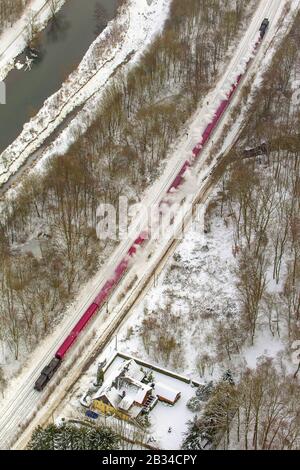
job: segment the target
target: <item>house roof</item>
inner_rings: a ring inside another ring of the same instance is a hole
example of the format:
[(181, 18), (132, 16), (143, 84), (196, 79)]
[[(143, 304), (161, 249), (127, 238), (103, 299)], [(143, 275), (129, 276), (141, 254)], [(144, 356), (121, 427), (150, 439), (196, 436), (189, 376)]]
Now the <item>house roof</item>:
[(171, 402), (174, 402), (180, 392), (160, 382), (156, 382), (154, 386), (154, 393), (160, 397), (167, 400)]
[(110, 388), (99, 395), (98, 396), (97, 398), (101, 398), (106, 397), (110, 404), (115, 408), (117, 408), (119, 404), (120, 400), (120, 396), (117, 389), (113, 387)]
[(130, 413), (131, 417), (136, 418), (141, 412), (141, 407), (136, 405), (133, 405), (130, 410)]
[(114, 381), (119, 378), (129, 377), (133, 380), (140, 382), (145, 376), (145, 374), (133, 359), (131, 359), (121, 363), (116, 369), (116, 370), (110, 373), (101, 386), (98, 391), (94, 394), (93, 399), (96, 399), (104, 394), (111, 388)]
[(145, 373), (141, 369), (134, 360), (129, 360), (122, 363), (115, 371), (110, 374), (96, 393), (94, 394), (93, 399), (97, 399), (105, 397), (113, 407), (122, 409), (128, 411), (134, 403), (142, 404), (148, 391), (152, 388), (140, 381), (145, 377)]
[(122, 410), (128, 411), (131, 407), (134, 401), (134, 397), (132, 396), (126, 396), (120, 401), (119, 406), (119, 408), (124, 409)]
[(126, 368), (127, 366), (127, 371), (126, 376), (130, 377), (140, 382), (141, 381), (143, 380), (145, 376), (145, 372), (142, 371), (140, 366), (133, 360), (129, 360), (125, 366)]
[(147, 393), (148, 392), (152, 390), (151, 386), (148, 385), (130, 378), (131, 383), (137, 388), (137, 393), (136, 393), (134, 401), (140, 404), (142, 404), (144, 400)]

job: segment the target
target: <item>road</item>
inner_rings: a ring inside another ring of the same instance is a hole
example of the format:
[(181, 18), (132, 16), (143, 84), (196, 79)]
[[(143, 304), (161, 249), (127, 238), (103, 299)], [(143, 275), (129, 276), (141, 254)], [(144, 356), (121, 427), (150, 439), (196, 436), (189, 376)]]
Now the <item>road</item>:
[[(106, 266), (95, 277), (86, 289), (77, 305), (73, 306), (71, 314), (68, 314), (64, 320), (50, 338), (41, 345), (31, 361), (34, 365), (28, 367), (14, 385), (14, 391), (9, 398), (4, 400), (0, 410), (0, 448), (6, 449), (11, 447), (19, 430), (26, 425), (34, 412), (46, 403), (49, 393), (49, 386), (42, 394), (34, 391), (33, 386), (40, 372), (53, 356), (56, 350), (93, 300), (118, 263), (122, 260), (135, 238), (137, 227), (142, 225), (142, 218), (138, 217), (132, 226), (131, 236), (120, 243)], [(269, 31), (254, 61), (258, 67), (264, 55), (264, 51), (276, 32), (276, 24), (281, 15), (284, 2), (280, 0), (262, 0), (258, 6), (255, 14), (247, 31), (237, 47), (235, 54), (214, 91), (209, 94), (208, 98), (210, 105), (218, 100), (222, 91), (237, 75), (237, 70), (241, 60), (247, 55), (250, 46), (257, 38), (257, 32), (264, 17), (268, 17), (271, 22)], [(174, 156), (170, 161), (163, 175), (159, 179), (146, 197), (146, 203), (148, 207), (158, 204), (163, 198), (182, 165), (187, 155), (198, 141), (205, 125), (205, 117), (208, 111), (207, 106), (196, 113), (191, 123), (188, 139), (179, 146)], [(161, 246), (155, 245), (156, 254), (150, 258), (149, 263), (140, 263), (138, 276), (141, 280), (150, 270), (150, 266), (162, 258), (157, 251), (165, 251), (169, 241), (165, 240)], [(104, 309), (97, 314), (94, 323), (90, 325), (86, 335), (99, 328), (97, 322), (101, 321), (101, 316), (105, 314)], [(63, 394), (67, 383), (67, 377), (57, 386), (56, 395)], [(109, 323), (117, 320), (117, 316), (122, 313), (120, 308), (114, 308), (109, 319)], [(210, 143), (203, 153), (198, 165), (204, 165), (204, 161), (208, 156), (211, 145)], [(130, 277), (135, 270), (133, 265), (126, 274), (126, 278)], [(226, 119), (224, 118), (220, 124), (217, 133), (221, 133)], [(117, 304), (117, 291), (111, 300), (112, 304)], [(73, 353), (71, 351), (66, 363), (71, 363)], [(79, 367), (79, 361), (74, 361), (73, 368)], [(195, 197), (204, 190), (200, 186)], [(71, 379), (72, 372), (68, 371)], [(208, 184), (207, 180), (203, 186)], [(121, 282), (125, 283), (126, 279)]]

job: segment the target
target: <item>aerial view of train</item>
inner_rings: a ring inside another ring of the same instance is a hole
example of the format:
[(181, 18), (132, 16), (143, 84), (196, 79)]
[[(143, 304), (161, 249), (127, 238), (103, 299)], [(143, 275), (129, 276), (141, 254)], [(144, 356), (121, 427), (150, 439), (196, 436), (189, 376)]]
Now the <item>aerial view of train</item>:
[[(142, 232), (134, 241), (123, 260), (117, 265), (112, 276), (104, 285), (97, 296), (76, 324), (70, 333), (57, 350), (54, 357), (46, 367), (42, 371), (34, 386), (35, 390), (42, 391), (60, 366), (64, 358), (77, 339), (79, 334), (83, 331), (87, 324), (104, 305), (116, 287), (127, 270), (130, 260), (135, 254), (138, 248), (143, 245), (148, 237), (146, 232)], [(210, 138), (229, 105), (234, 94), (238, 87), (243, 75), (239, 74), (227, 95), (221, 102), (212, 120), (207, 126), (203, 133), (199, 142), (193, 149), (191, 159), (185, 161), (177, 175), (168, 190), (168, 194), (177, 189), (182, 183), (184, 179), (184, 175), (189, 167), (199, 158), (203, 148)], [(263, 21), (259, 30), (260, 34), (260, 38), (255, 45), (255, 51), (265, 35), (269, 26), (269, 21), (266, 17)]]

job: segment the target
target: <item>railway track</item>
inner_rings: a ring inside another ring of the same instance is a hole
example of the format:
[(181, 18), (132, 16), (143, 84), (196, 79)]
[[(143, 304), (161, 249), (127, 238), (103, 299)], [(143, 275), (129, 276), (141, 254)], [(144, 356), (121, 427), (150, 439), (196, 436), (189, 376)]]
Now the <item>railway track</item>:
[[(76, 367), (70, 367), (77, 351), (72, 352), (64, 363), (61, 373), (66, 373), (64, 366), (69, 371), (50, 396), (47, 389), (41, 394), (33, 390), (34, 383), (41, 370), (53, 356), (58, 346), (91, 303), (117, 264), (126, 254), (134, 239), (130, 237), (117, 248), (113, 255), (108, 267), (95, 278), (93, 285), (88, 294), (78, 308), (74, 310), (73, 315), (63, 322), (59, 331), (54, 334), (51, 343), (46, 352), (19, 384), (13, 397), (2, 408), (0, 418), (0, 442), (2, 448), (10, 448), (22, 432), (22, 438), (16, 443), (15, 448), (24, 448), (34, 426), (45, 423), (51, 416), (57, 405), (62, 399), (94, 357), (100, 352), (126, 319), (134, 305), (139, 302), (153, 283), (154, 273), (159, 274), (178, 245), (179, 240), (173, 239), (166, 241), (165, 245), (158, 250), (154, 246), (154, 253), (150, 259), (150, 264), (131, 287), (130, 291), (105, 320), (105, 307), (100, 310), (95, 319), (89, 326), (85, 334), (89, 335), (97, 328), (97, 335), (96, 342), (92, 340), (76, 362)], [(280, 0), (263, 0), (260, 5), (252, 21), (250, 26), (218, 87), (209, 97), (210, 101), (217, 98), (220, 91), (233, 74), (241, 59), (247, 52), (249, 45), (255, 36), (264, 17), (268, 17), (275, 22), (279, 19), (280, 11)], [(167, 175), (158, 184), (159, 189), (149, 202), (149, 206), (159, 202), (168, 189), (184, 163), (181, 154), (178, 159)], [(210, 177), (203, 180), (202, 184), (192, 203), (195, 207), (199, 202), (203, 203), (214, 185), (215, 180), (224, 156), (212, 166)], [(203, 120), (201, 116), (195, 119), (192, 129), (191, 137), (188, 147), (195, 143), (196, 135), (199, 141), (201, 134), (199, 127)], [(132, 283), (132, 270), (129, 269), (109, 301), (114, 301), (123, 289), (126, 282)], [(198, 164), (203, 168), (212, 145), (208, 145), (203, 154), (203, 158)], [(183, 218), (183, 224), (187, 227), (193, 215), (192, 211)], [(263, 57), (263, 51), (259, 51), (258, 56), (253, 60), (257, 61)], [(237, 104), (238, 96), (232, 101), (232, 106)], [(217, 133), (221, 134), (223, 119)], [(36, 414), (37, 406), (42, 409)], [(136, 227), (142, 220), (137, 220)], [(193, 150), (187, 148), (185, 143), (185, 150)], [(24, 433), (24, 423), (27, 428)], [(43, 349), (41, 345), (40, 354)]]

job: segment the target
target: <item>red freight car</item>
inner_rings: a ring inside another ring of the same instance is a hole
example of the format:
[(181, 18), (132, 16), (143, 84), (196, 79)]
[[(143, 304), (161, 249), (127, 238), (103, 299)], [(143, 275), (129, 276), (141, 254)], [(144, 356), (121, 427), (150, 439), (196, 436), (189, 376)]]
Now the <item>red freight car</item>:
[(61, 360), (62, 360), (66, 353), (76, 340), (79, 334), (86, 325), (91, 318), (98, 309), (99, 307), (96, 303), (92, 303), (75, 326), (69, 335), (65, 340), (57, 351), (55, 355), (55, 357)]
[(169, 192), (173, 189), (177, 189), (181, 184), (183, 180), (183, 176), (187, 169), (188, 168), (191, 166), (190, 162), (187, 160), (186, 160), (180, 170), (178, 174), (172, 183), (167, 192)]

